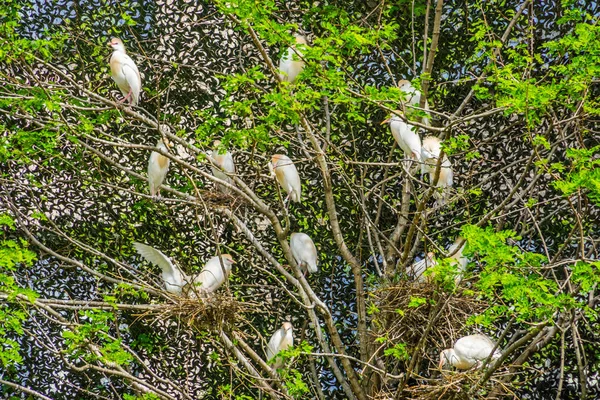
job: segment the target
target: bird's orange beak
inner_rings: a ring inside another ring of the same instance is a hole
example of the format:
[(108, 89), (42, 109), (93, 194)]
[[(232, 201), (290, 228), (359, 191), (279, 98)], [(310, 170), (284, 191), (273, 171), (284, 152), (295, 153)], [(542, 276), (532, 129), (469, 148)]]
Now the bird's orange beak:
[(107, 44), (108, 47), (112, 47), (112, 41), (109, 41)]
[(388, 124), (390, 122), (390, 118), (389, 118), (387, 119), (386, 119), (379, 124), (381, 125)]

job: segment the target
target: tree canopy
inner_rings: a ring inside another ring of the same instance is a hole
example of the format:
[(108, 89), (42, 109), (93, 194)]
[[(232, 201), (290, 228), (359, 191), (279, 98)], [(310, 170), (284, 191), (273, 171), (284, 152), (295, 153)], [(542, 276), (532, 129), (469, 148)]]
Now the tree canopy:
[[(0, 3), (0, 383), (4, 398), (176, 399), (253, 398), (385, 399), (592, 398), (600, 396), (599, 250), (600, 242), (600, 26), (600, 5), (583, 1), (474, 1), (412, 0), (345, 2), (218, 0), (210, 2), (161, 1), (55, 2), (12, 0)], [(110, 78), (126, 66), (111, 69), (109, 39), (119, 37), (140, 73), (142, 88), (138, 105), (131, 105), (126, 87)], [(441, 352), (469, 335), (487, 335), (494, 347), (463, 371)], [(148, 161), (169, 166), (159, 195), (150, 195)], [(291, 233), (305, 233), (314, 243), (319, 265), (314, 273), (313, 248), (305, 239), (290, 243)], [(400, 141), (418, 138), (420, 151), (410, 155)], [(279, 63), (283, 58), (301, 73), (296, 77)], [(160, 250), (149, 257), (135, 242)], [(228, 275), (225, 266), (226, 253), (236, 262)], [(229, 151), (236, 169), (223, 164)], [(297, 169), (302, 195), (292, 180)], [(283, 344), (291, 331), (294, 346)]]

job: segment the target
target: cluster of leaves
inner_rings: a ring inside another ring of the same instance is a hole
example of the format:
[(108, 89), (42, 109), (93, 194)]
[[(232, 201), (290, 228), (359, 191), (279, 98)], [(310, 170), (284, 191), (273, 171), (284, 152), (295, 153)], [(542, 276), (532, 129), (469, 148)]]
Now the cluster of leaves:
[[(593, 17), (576, 9), (570, 9), (568, 4), (564, 4), (564, 16), (558, 21), (558, 25), (576, 22), (574, 29), (569, 34), (562, 36), (558, 39), (546, 42), (539, 52), (533, 53), (531, 45), (523, 42), (515, 43), (502, 43), (493, 33), (493, 28), (483, 19), (472, 26), (472, 40), (478, 43), (476, 58), (487, 62), (486, 72), (490, 73), (485, 83), (476, 85), (476, 92), (479, 98), (484, 100), (493, 99), (499, 107), (505, 108), (506, 115), (519, 114), (524, 116), (529, 127), (532, 128), (540, 124), (542, 120), (553, 112), (575, 111), (579, 108), (589, 115), (598, 115), (600, 109), (598, 99), (589, 93), (590, 83), (600, 74), (600, 30)], [(506, 61), (497, 60), (500, 49), (506, 57)], [(534, 75), (534, 71), (543, 71), (543, 76)], [(490, 91), (490, 82), (494, 89)]]
[(34, 291), (19, 286), (11, 274), (18, 268), (31, 266), (37, 258), (36, 254), (28, 248), (28, 243), (22, 239), (7, 239), (8, 232), (15, 231), (15, 220), (7, 214), (0, 214), (0, 293), (7, 295), (8, 302), (15, 302), (15, 306), (5, 304), (0, 307), (0, 362), (5, 371), (23, 360), (19, 353), (20, 347), (16, 340), (11, 339), (11, 335), (23, 335), (22, 323), (27, 319), (27, 313), (18, 307), (17, 302), (22, 301), (23, 297), (32, 303), (38, 296)]
[(562, 192), (565, 196), (569, 196), (581, 190), (585, 191), (587, 195), (595, 204), (600, 206), (600, 158), (596, 157), (600, 149), (600, 145), (589, 149), (567, 149), (566, 155), (571, 161), (571, 166), (567, 172), (565, 165), (559, 163), (553, 164), (552, 168), (561, 173), (559, 179), (554, 182), (554, 186)]
[[(62, 334), (67, 346), (67, 351), (72, 359), (82, 358), (88, 362), (93, 362), (97, 360), (107, 364), (128, 365), (133, 361), (133, 356), (122, 347), (122, 340), (111, 337), (109, 333), (111, 324), (115, 319), (114, 313), (100, 310), (84, 310), (79, 312), (81, 319), (87, 321), (77, 326), (70, 330), (65, 330)], [(89, 347), (92, 343), (98, 347), (99, 355), (91, 351)]]
[[(499, 319), (514, 317), (517, 322), (537, 323), (547, 321), (557, 317), (559, 312), (578, 307), (585, 307), (585, 304), (579, 302), (571, 295), (563, 291), (555, 280), (546, 278), (544, 268), (548, 260), (539, 253), (522, 251), (518, 247), (505, 243), (509, 239), (516, 241), (521, 239), (511, 230), (497, 232), (490, 227), (484, 229), (471, 225), (463, 227), (463, 234), (468, 242), (465, 254), (477, 256), (482, 266), (475, 286), (479, 294), (488, 299), (492, 305), (484, 314), (472, 317), (471, 322), (488, 326)], [(583, 282), (588, 290), (598, 279), (593, 277), (588, 264), (579, 263), (575, 267), (578, 279)]]

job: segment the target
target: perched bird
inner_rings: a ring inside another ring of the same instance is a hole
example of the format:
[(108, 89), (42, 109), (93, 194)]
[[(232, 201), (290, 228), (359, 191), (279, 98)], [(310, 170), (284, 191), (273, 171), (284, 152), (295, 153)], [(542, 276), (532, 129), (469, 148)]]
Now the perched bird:
[(139, 100), (140, 91), (142, 86), (140, 73), (134, 61), (127, 55), (123, 42), (118, 38), (112, 38), (108, 44), (109, 46), (113, 48), (113, 53), (110, 59), (111, 76), (125, 97), (122, 101), (129, 100), (131, 105), (137, 105)]
[(411, 265), (406, 267), (406, 274), (411, 278), (416, 281), (421, 283), (426, 281), (429, 279), (423, 274), (427, 269), (437, 264), (434, 258), (434, 253), (430, 252), (421, 260), (416, 262)]
[[(399, 80), (398, 85), (399, 89), (406, 94), (406, 102), (414, 107), (420, 107), (421, 96), (421, 92), (417, 89), (407, 80)], [(412, 108), (406, 108), (406, 114), (409, 116), (413, 114), (416, 110)], [(429, 120), (426, 116), (422, 118), (422, 123), (426, 125), (430, 125)], [(429, 110), (429, 105), (426, 99), (423, 109), (427, 111)]]
[(318, 256), (316, 247), (313, 241), (307, 234), (301, 233), (291, 233), (290, 246), (292, 254), (296, 262), (304, 271), (308, 271), (310, 273), (316, 273), (318, 270), (317, 263), (318, 265)]
[[(429, 136), (424, 138), (421, 151), (421, 155), (424, 165), (423, 163), (422, 173), (426, 172), (429, 174), (430, 182), (433, 183), (435, 176), (439, 157), (441, 153), (441, 140), (434, 136)], [(452, 165), (445, 154), (441, 164), (438, 181), (436, 186), (439, 188), (448, 188), (453, 186), (453, 176)]]
[(492, 354), (495, 344), (490, 338), (485, 335), (479, 334), (475, 334), (460, 338), (455, 343), (453, 348), (443, 350), (440, 355), (439, 369), (443, 368), (448, 363), (460, 370), (467, 370), (476, 365), (478, 369), (491, 354), (491, 362), (501, 357), (501, 353), (498, 349)]
[[(150, 194), (154, 197), (158, 195), (160, 191), (160, 187), (165, 179), (170, 163), (170, 159), (157, 152), (153, 151), (150, 156), (148, 164), (148, 178)], [(169, 151), (161, 138), (155, 146), (165, 152)]]
[(302, 71), (305, 65), (304, 61), (302, 59), (303, 53), (299, 50), (297, 45), (307, 45), (307, 39), (303, 36), (299, 34), (295, 34), (296, 45), (290, 46), (282, 57), (279, 64), (279, 69), (280, 73), (279, 76), (281, 81), (286, 82), (294, 82), (296, 78)]
[(162, 271), (161, 275), (167, 291), (174, 294), (180, 295), (184, 286), (190, 281), (186, 274), (181, 271), (178, 267), (171, 262), (171, 260), (160, 251), (150, 246), (137, 242), (133, 242), (133, 244), (139, 254), (148, 261), (161, 267)]
[[(276, 331), (272, 336), (268, 343), (266, 351), (267, 361), (272, 360), (280, 351), (285, 350), (293, 346), (293, 325), (289, 322), (284, 322), (281, 328)], [(283, 365), (281, 359), (278, 359), (273, 365), (275, 369), (279, 368)]]
[[(212, 173), (215, 177), (224, 181), (231, 184), (234, 182), (227, 174), (235, 174), (235, 167), (232, 155), (228, 150), (224, 154), (220, 154), (217, 150), (207, 152), (209, 159), (213, 165), (211, 165)], [(219, 185), (220, 190), (224, 193), (229, 193), (229, 188)], [(219, 141), (215, 141), (215, 147), (219, 147), (220, 143)]]
[(448, 254), (452, 255), (449, 257), (453, 259), (453, 263), (456, 267), (457, 274), (455, 278), (455, 282), (458, 286), (467, 268), (468, 260), (463, 254), (463, 250), (467, 242), (464, 242), (458, 249), (458, 245), (461, 239), (459, 236), (452, 245), (448, 248)]
[(199, 293), (200, 298), (204, 298), (216, 291), (225, 281), (228, 277), (235, 262), (230, 254), (224, 254), (220, 257), (216, 256), (209, 259), (200, 273), (193, 278), (193, 289), (187, 293), (189, 297), (196, 298)]
[[(404, 122), (397, 114), (392, 114), (392, 116), (381, 123), (382, 125), (388, 122), (392, 135), (404, 153), (407, 158), (420, 162), (422, 153), (421, 140), (414, 126)], [(399, 109), (397, 112), (402, 113)]]
[(297, 170), (294, 164), (290, 158), (284, 155), (276, 154), (272, 156), (271, 164), (269, 164), (270, 168), (274, 173), (277, 180), (283, 189), (289, 195), (285, 200), (290, 199), (295, 202), (301, 202), (301, 181)]
[[(462, 279), (468, 263), (468, 259), (463, 256), (462, 252), (466, 243), (465, 241), (458, 250), (456, 250), (461, 239), (459, 236), (449, 248), (448, 251), (451, 265), (455, 265), (456, 269), (456, 273), (454, 277), (455, 284), (458, 285)], [(406, 274), (413, 279), (419, 282), (423, 282), (430, 281), (432, 274), (426, 277), (424, 273), (427, 269), (435, 266), (438, 264), (434, 257), (433, 253), (429, 252), (424, 259), (416, 262), (411, 265), (406, 267)]]

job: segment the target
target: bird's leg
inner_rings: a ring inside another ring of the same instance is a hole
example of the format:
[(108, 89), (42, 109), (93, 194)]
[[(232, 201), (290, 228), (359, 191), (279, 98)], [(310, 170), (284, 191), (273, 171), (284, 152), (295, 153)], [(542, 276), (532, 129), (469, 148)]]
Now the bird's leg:
[(128, 99), (131, 104), (132, 98), (131, 99), (132, 94), (132, 91), (130, 88), (130, 91), (128, 93), (121, 102), (125, 102)]
[(402, 167), (407, 174), (410, 174), (410, 166), (411, 162), (410, 159), (404, 159), (402, 163)]

